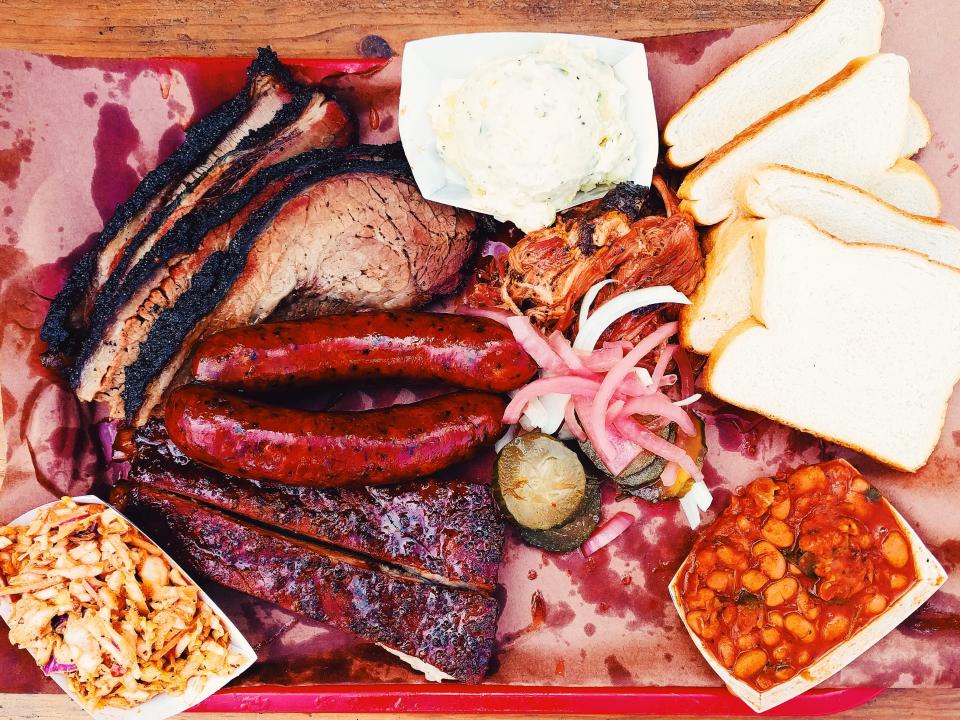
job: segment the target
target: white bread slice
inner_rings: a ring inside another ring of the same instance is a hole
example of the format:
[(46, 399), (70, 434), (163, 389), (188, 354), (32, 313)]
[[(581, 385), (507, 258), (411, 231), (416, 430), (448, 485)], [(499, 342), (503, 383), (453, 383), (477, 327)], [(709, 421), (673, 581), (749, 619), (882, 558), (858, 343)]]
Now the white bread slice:
[(761, 164), (778, 163), (825, 174), (863, 186), (878, 178), (898, 160), (905, 135), (909, 90), (909, 66), (904, 58), (890, 53), (856, 60), (832, 79), (750, 127), (726, 145), (708, 156), (687, 175), (678, 192), (684, 203), (683, 207), (702, 225), (714, 224), (729, 216), (735, 208), (734, 192), (738, 181)]
[(790, 29), (750, 52), (728, 67), (690, 98), (667, 123), (663, 135), (665, 144), (671, 146), (667, 154), (668, 161), (677, 168), (690, 166), (724, 145), (749, 126), (791, 101), (809, 92), (838, 73), (854, 59), (879, 52), (884, 13), (880, 0), (825, 0), (813, 12), (793, 25)]
[(781, 166), (769, 166), (759, 169), (741, 183), (738, 196), (742, 208), (747, 214), (762, 218), (792, 215), (807, 219), (822, 231), (851, 243), (870, 243), (905, 247), (939, 262), (960, 268), (960, 229), (941, 220), (907, 213), (851, 185), (825, 177)]
[(908, 158), (912, 157), (923, 148), (927, 146), (932, 138), (932, 129), (926, 116), (919, 104), (911, 98), (909, 102), (907, 124), (904, 140), (900, 153), (901, 157)]
[(682, 307), (680, 315), (680, 341), (685, 348), (704, 355), (709, 354), (721, 339), (738, 323), (749, 317), (754, 273), (751, 240), (763, 226), (763, 222), (755, 218), (734, 217), (711, 229), (704, 237), (704, 247), (707, 252), (704, 277), (690, 297), (690, 304)]
[(748, 217), (770, 218), (786, 215), (802, 216), (823, 231), (850, 243), (873, 244), (903, 247), (926, 255), (945, 264), (960, 268), (960, 230), (942, 221), (906, 213), (853, 186), (829, 178), (779, 166), (764, 166), (742, 182), (739, 192), (741, 208), (746, 217), (728, 220), (709, 232), (710, 244), (705, 276), (691, 297), (691, 304), (681, 311), (681, 341), (688, 349), (701, 354), (710, 354), (724, 335), (749, 316), (753, 257), (750, 250), (752, 239), (759, 231), (761, 221)]
[(942, 209), (942, 201), (938, 190), (929, 176), (916, 162), (902, 157), (889, 169), (863, 186), (866, 191), (910, 213), (930, 217), (938, 217)]
[(757, 272), (753, 302), (753, 316), (729, 333), (712, 354), (704, 373), (704, 386), (718, 398), (865, 453), (895, 467), (914, 472), (926, 462), (940, 438), (948, 401), (960, 374), (960, 272), (902, 248), (849, 244), (823, 233), (801, 219), (786, 216), (768, 221), (752, 243)]

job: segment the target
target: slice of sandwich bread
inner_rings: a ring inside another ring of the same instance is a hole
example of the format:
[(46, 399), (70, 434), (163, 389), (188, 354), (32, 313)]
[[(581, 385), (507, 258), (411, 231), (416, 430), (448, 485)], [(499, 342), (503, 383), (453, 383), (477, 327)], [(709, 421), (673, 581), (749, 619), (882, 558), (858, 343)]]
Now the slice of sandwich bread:
[(681, 310), (681, 340), (685, 347), (701, 354), (710, 354), (723, 336), (735, 326), (750, 316), (750, 298), (753, 273), (752, 243), (762, 224), (757, 218), (773, 218), (784, 215), (800, 216), (822, 231), (850, 243), (875, 244), (906, 248), (960, 269), (960, 229), (942, 221), (906, 213), (853, 186), (829, 178), (779, 166), (766, 166), (757, 170), (742, 182), (738, 193), (743, 217), (726, 221), (709, 232), (711, 247), (707, 256), (705, 276), (691, 297), (691, 304)]
[(864, 187), (875, 181), (899, 159), (905, 133), (909, 102), (909, 66), (904, 58), (891, 54), (881, 54), (854, 61), (833, 78), (750, 127), (723, 147), (709, 155), (687, 175), (678, 192), (684, 207), (701, 225), (712, 225), (728, 217), (735, 208), (735, 190), (740, 179), (761, 165), (775, 163), (824, 174)]
[(708, 355), (720, 340), (738, 323), (749, 317), (754, 273), (751, 243), (754, 236), (764, 226), (762, 219), (734, 217), (710, 229), (704, 236), (704, 247), (706, 253), (704, 277), (690, 297), (690, 304), (682, 307), (680, 317), (680, 341), (684, 347), (700, 354)]
[(781, 166), (765, 166), (744, 179), (739, 188), (738, 197), (742, 209), (746, 214), (762, 218), (772, 218), (781, 215), (794, 215), (807, 219), (821, 230), (849, 242), (903, 246), (945, 264), (960, 267), (960, 230), (951, 224), (934, 218), (908, 213), (854, 186), (823, 176)]
[(879, 51), (884, 12), (880, 0), (824, 0), (813, 12), (793, 25), (790, 29), (750, 52), (728, 67), (694, 95), (667, 123), (663, 135), (665, 144), (670, 146), (667, 156), (668, 162), (677, 167), (689, 167), (724, 145), (746, 128), (793, 100), (811, 91), (841, 71), (854, 59), (875, 54)]
[(903, 248), (848, 243), (823, 233), (802, 219), (786, 216), (766, 221), (752, 241), (756, 272), (751, 316), (726, 335), (710, 357), (703, 376), (704, 386), (718, 398), (867, 454), (897, 468), (913, 472), (925, 464), (940, 438), (948, 401), (960, 376), (960, 271)]

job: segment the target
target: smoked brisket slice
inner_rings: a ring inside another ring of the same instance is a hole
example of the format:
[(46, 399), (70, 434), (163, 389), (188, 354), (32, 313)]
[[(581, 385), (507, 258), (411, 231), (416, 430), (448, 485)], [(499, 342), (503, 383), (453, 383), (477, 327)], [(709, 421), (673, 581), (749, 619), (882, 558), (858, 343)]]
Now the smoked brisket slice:
[(338, 490), (300, 487), (245, 480), (226, 475), (188, 460), (168, 439), (162, 422), (154, 420), (136, 433), (136, 456), (128, 476), (128, 481), (187, 497), (288, 532), (337, 546), (442, 582), (473, 586), (489, 592), (495, 587), (504, 538), (504, 524), (487, 485), (455, 481), (445, 482), (430, 479), (396, 486)]
[(495, 599), (475, 591), (442, 585), (405, 575), (317, 545), (290, 539), (194, 502), (140, 484), (114, 493), (113, 501), (189, 570), (207, 579), (267, 601), (310, 618), (329, 623), (392, 650), (414, 658), (455, 679), (476, 683), (483, 678), (494, 648), (498, 613)]
[(240, 93), (188, 129), (184, 142), (160, 165), (145, 176), (131, 196), (118, 207), (97, 238), (92, 249), (85, 254), (71, 272), (64, 286), (52, 302), (41, 331), (41, 338), (48, 344), (44, 359), (47, 364), (61, 367), (74, 352), (87, 327), (88, 314), (94, 298), (114, 268), (117, 259), (154, 212), (164, 206), (167, 200), (204, 174), (219, 157), (235, 148), (251, 133), (269, 124), (295, 96), (296, 84), (271, 49), (260, 49), (258, 56), (248, 69), (246, 85)]
[[(187, 215), (201, 215), (254, 180), (262, 169), (277, 166), (306, 151), (343, 145), (352, 134), (352, 127), (341, 107), (318, 91), (303, 90), (303, 101), (290, 102), (278, 115), (278, 119), (254, 134), (262, 137), (258, 143), (249, 145), (250, 136), (236, 149), (224, 155), (199, 179), (170, 201), (162, 211), (157, 211), (127, 248), (112, 274), (104, 284), (92, 308), (89, 334), (83, 343), (70, 376), (79, 398), (93, 401), (101, 393), (122, 384), (122, 378), (114, 379), (137, 354), (139, 338), (147, 333), (153, 320), (162, 308), (175, 302), (184, 284), (170, 277), (176, 268), (182, 278), (192, 270), (181, 267), (201, 264), (205, 256), (179, 257), (176, 253), (177, 243), (165, 239)], [(219, 247), (207, 244), (185, 250), (190, 256), (202, 251), (208, 254)], [(245, 206), (240, 215), (253, 209)]]

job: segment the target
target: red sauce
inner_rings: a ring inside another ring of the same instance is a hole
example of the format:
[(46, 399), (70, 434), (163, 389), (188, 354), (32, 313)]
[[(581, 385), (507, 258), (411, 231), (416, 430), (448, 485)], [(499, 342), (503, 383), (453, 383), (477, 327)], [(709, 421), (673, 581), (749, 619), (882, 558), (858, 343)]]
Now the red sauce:
[(680, 600), (688, 624), (720, 662), (736, 676), (762, 692), (801, 673), (825, 653), (845, 641), (904, 594), (916, 582), (917, 574), (910, 546), (888, 504), (848, 462), (837, 460), (804, 467), (776, 478), (761, 478), (739, 489), (714, 523), (698, 538), (685, 563), (679, 587)]

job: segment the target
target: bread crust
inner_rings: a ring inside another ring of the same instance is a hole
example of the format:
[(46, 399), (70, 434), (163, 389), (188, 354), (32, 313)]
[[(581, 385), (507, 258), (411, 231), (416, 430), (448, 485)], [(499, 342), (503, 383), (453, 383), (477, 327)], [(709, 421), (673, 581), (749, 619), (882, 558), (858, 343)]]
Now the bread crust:
[[(939, 216), (942, 210), (942, 199), (939, 190), (924, 169), (916, 162), (908, 158), (900, 157), (886, 172), (887, 175), (894, 173), (899, 173), (912, 175), (926, 184), (931, 195), (935, 198), (936, 206), (933, 213), (926, 215), (920, 215), (923, 217), (934, 217)], [(865, 189), (869, 192), (869, 188)]]

